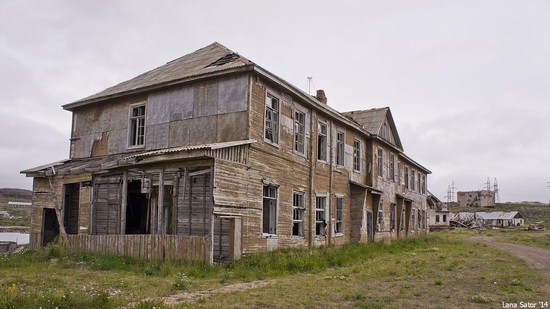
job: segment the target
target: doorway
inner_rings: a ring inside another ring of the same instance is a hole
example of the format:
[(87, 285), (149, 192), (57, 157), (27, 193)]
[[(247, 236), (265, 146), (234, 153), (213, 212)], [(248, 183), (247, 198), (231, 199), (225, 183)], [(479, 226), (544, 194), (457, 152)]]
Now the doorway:
[(42, 246), (45, 246), (55, 241), (59, 234), (59, 225), (56, 213), (54, 209), (50, 208), (43, 208), (43, 221), (42, 242)]

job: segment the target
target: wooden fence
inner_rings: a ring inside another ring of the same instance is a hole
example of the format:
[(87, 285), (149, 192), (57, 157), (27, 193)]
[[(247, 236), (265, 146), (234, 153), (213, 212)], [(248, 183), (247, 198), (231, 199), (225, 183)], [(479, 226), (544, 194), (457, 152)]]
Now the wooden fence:
[(199, 236), (163, 235), (67, 235), (68, 240), (67, 249), (75, 251), (89, 251), (98, 253), (129, 256), (147, 259), (176, 260), (195, 260), (208, 261), (205, 245), (206, 241), (205, 237)]

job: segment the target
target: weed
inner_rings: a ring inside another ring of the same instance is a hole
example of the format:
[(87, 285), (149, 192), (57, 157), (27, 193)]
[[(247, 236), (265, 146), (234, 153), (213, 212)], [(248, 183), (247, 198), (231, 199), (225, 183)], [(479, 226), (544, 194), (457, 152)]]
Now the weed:
[(434, 281), (434, 285), (438, 286), (442, 286), (443, 284), (443, 280), (439, 279), (437, 279)]
[(470, 301), (474, 303), (485, 304), (492, 303), (493, 301), (491, 298), (482, 296), (478, 294), (473, 296), (470, 299)]
[(172, 285), (173, 288), (177, 290), (181, 290), (184, 291), (188, 289), (190, 282), (191, 284), (191, 279), (184, 273), (180, 272), (175, 275), (174, 276), (174, 281)]

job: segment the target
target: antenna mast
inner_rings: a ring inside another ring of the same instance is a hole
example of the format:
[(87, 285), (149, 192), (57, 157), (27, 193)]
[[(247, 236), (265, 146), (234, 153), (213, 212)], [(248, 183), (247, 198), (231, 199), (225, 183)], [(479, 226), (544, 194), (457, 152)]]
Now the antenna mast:
[(493, 184), (494, 191), (496, 202), (496, 203), (500, 203), (499, 190), (497, 180), (497, 178), (495, 178), (494, 181), (494, 186)]

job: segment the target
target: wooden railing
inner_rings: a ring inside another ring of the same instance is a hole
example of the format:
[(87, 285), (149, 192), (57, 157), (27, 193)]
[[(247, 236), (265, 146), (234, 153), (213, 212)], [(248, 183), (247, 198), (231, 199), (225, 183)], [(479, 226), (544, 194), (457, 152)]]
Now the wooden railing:
[(205, 237), (199, 236), (159, 235), (67, 235), (68, 240), (67, 249), (74, 251), (88, 251), (98, 253), (129, 256), (147, 259), (176, 260), (195, 260), (208, 261), (206, 252)]

